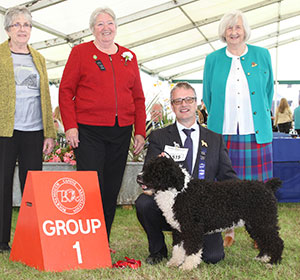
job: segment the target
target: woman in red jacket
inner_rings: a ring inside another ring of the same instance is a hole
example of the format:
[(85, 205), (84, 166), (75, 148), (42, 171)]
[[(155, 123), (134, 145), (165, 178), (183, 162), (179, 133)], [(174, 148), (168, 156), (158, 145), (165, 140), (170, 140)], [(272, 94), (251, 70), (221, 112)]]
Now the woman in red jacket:
[(126, 163), (132, 130), (134, 124), (134, 153), (138, 153), (143, 149), (145, 136), (145, 126), (146, 120), (145, 103), (136, 56), (133, 52), (119, 45), (114, 42), (117, 28), (115, 13), (110, 8), (97, 8), (90, 17), (90, 28), (95, 38), (93, 41), (77, 45), (72, 49), (64, 71), (59, 90), (59, 101), (63, 123), (66, 133), (66, 139), (75, 150), (77, 162), (77, 170), (94, 170), (98, 173), (108, 238), (115, 213), (117, 196), (119, 192)]

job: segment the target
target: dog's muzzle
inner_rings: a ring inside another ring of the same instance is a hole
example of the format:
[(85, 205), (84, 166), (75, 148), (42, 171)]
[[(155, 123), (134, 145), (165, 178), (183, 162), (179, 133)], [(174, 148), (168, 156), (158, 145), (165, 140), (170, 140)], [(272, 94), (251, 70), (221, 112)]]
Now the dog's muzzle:
[(144, 186), (143, 177), (143, 172), (139, 173), (137, 176), (137, 180), (136, 180), (139, 185), (140, 185), (143, 190), (147, 190), (148, 188), (145, 184)]
[(154, 194), (153, 193), (153, 190), (144, 184), (143, 179), (143, 172), (139, 173), (137, 176), (137, 180), (136, 180), (137, 182), (140, 186), (145, 194), (150, 195)]

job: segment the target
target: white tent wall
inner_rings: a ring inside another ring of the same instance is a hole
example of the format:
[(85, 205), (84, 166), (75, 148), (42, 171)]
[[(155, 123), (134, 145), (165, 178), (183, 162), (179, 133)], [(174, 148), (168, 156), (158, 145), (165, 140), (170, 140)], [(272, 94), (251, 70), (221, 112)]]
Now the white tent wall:
[[(0, 28), (2, 28), (0, 34), (0, 42), (2, 42), (8, 38), (6, 33), (3, 27), (4, 23), (4, 15), (1, 15), (0, 13)], [(3, 33), (2, 31), (3, 28)]]
[[(119, 24), (116, 42), (129, 48), (137, 54), (141, 72), (142, 81), (148, 103), (158, 91), (161, 96), (159, 100), (167, 103), (172, 80), (202, 80), (205, 58), (207, 54), (225, 45), (218, 40), (217, 30), (219, 21), (224, 12), (234, 9), (241, 9), (245, 14), (252, 29), (251, 36), (249, 43), (268, 48), (271, 54), (275, 80), (299, 81), (300, 50), (300, 0), (294, 0), (188, 0), (126, 0), (112, 0), (108, 1), (94, 0), (0, 0), (0, 42), (6, 40), (7, 36), (3, 26), (3, 15), (8, 8), (17, 5), (25, 5), (31, 10), (34, 21), (30, 43), (44, 55), (47, 61), (48, 75), (52, 82), (59, 82), (68, 56), (73, 45), (94, 39), (88, 28), (89, 17), (93, 10), (99, 6), (108, 5), (115, 11)], [(299, 91), (299, 84), (293, 84), (287, 91), (287, 85), (276, 83), (275, 103), (290, 92), (294, 92), (290, 98), (295, 98), (291, 104), (296, 104)], [(57, 87), (51, 86), (53, 109), (57, 104)], [(202, 96), (202, 84), (192, 84), (197, 89), (199, 102)]]

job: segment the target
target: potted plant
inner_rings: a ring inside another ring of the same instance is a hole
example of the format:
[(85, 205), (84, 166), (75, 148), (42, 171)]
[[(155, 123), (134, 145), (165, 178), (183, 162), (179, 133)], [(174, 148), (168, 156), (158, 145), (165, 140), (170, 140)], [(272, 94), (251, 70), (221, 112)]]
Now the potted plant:
[[(127, 162), (125, 172), (123, 178), (122, 186), (118, 198), (118, 204), (134, 204), (135, 200), (142, 191), (136, 181), (137, 174), (142, 171), (144, 161), (148, 146), (148, 139), (151, 132), (155, 129), (151, 125), (151, 121), (146, 124), (146, 135), (145, 144), (143, 150), (137, 155), (133, 154), (134, 148), (134, 130), (132, 133), (131, 141), (129, 149)], [(160, 122), (161, 125), (160, 128), (167, 126), (174, 122), (169, 116), (166, 110), (163, 110), (162, 119)], [(146, 108), (146, 113), (148, 114), (153, 104), (158, 101), (158, 96), (150, 102)]]

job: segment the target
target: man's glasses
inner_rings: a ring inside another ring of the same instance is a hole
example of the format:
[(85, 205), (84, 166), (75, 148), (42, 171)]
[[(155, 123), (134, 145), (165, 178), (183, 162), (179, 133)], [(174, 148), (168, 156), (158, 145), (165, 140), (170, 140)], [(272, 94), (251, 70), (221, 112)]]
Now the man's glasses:
[(185, 101), (185, 103), (190, 104), (192, 104), (194, 101), (195, 103), (196, 97), (186, 97), (184, 98), (180, 98), (171, 100), (171, 103), (175, 105), (180, 105), (184, 102), (182, 101)]
[(23, 25), (20, 23), (16, 23), (11, 25), (8, 27), (12, 27), (16, 29), (22, 29), (20, 28), (27, 29), (31, 29), (32, 27), (32, 25), (28, 23), (24, 23)]

